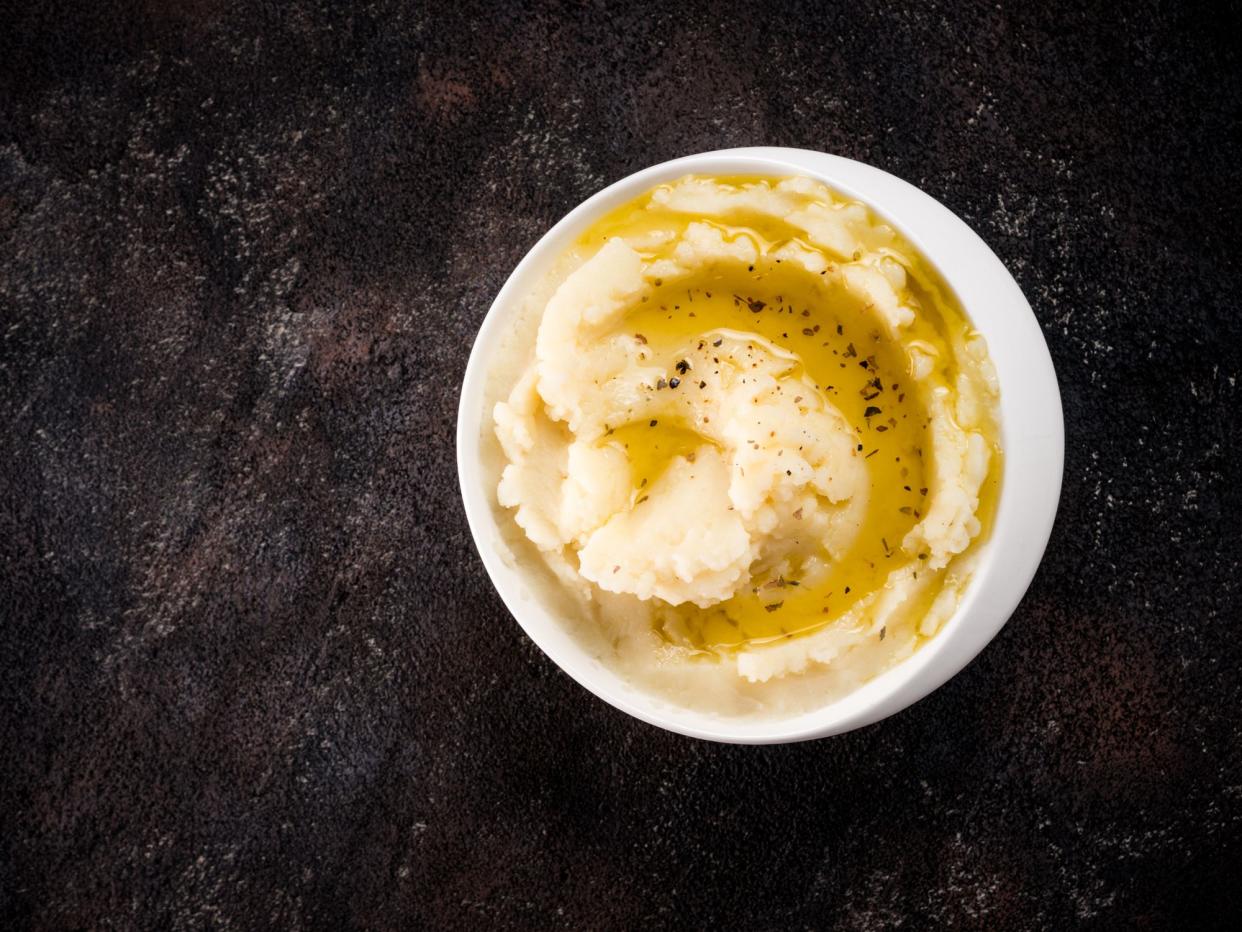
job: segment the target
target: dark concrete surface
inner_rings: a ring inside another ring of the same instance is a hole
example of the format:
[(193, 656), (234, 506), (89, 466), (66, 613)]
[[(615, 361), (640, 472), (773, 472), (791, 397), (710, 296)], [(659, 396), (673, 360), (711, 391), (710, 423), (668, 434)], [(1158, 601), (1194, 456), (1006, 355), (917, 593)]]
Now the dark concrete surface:
[[(1240, 202), (1238, 9), (1146, 4), (934, 4), (906, 14), (883, 4), (623, 4), (610, 16), (595, 4), (105, 2), (3, 5), (0, 32), (0, 905), (4, 928), (556, 929), (1233, 928), (1242, 907), (1239, 537)], [(867, 161), (918, 183), (973, 224), (1016, 274), (1045, 330), (1063, 384), (1068, 452), (1061, 514), (1042, 570), (1003, 634), (961, 675), (916, 708), (849, 736), (785, 748), (722, 747), (663, 734), (597, 702), (553, 667), (508, 618), (479, 564), (458, 501), (453, 439), (457, 388), (475, 329), (509, 270), (545, 228), (598, 187), (652, 162), (704, 149), (759, 143), (812, 147)]]

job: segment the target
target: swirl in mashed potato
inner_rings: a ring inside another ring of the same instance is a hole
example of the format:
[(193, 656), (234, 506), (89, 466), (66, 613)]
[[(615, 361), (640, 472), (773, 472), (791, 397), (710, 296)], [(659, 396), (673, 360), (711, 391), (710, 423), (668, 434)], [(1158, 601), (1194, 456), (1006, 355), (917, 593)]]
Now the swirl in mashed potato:
[(497, 497), (570, 600), (565, 620), (606, 664), (684, 704), (730, 713), (809, 708), (835, 699), (914, 651), (952, 614), (970, 574), (972, 546), (986, 532), (1000, 474), (995, 375), (984, 344), (933, 269), (890, 226), (811, 179), (688, 177), (659, 187), (608, 215), (584, 234), (529, 298), (508, 366), (500, 366), (494, 417), (503, 463)]

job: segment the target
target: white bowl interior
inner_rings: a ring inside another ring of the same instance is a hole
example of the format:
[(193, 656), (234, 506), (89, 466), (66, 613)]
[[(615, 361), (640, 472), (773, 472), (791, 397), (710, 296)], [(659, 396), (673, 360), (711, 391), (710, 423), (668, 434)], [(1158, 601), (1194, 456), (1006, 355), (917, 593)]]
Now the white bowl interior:
[[(499, 292), (480, 329), (469, 360), (461, 392), (457, 435), (459, 475), (467, 518), (485, 567), (508, 609), (535, 643), (579, 684), (623, 711), (657, 726), (694, 737), (740, 743), (787, 742), (835, 734), (877, 721), (918, 701), (963, 668), (1000, 630), (1029, 586), (1048, 541), (1060, 493), (1064, 439), (1060, 397), (1050, 355), (1034, 315), (1016, 282), (991, 250), (960, 218), (922, 191), (881, 170), (844, 158), (805, 150), (759, 147), (701, 154), (663, 163), (633, 174), (588, 199), (554, 226), (526, 255)], [(1001, 491), (992, 534), (981, 550), (979, 565), (956, 612), (939, 633), (911, 657), (834, 703), (793, 717), (777, 719), (735, 718), (684, 708), (632, 686), (582, 648), (534, 592), (524, 573), (501, 557), (506, 548), (494, 513), (495, 479), (481, 467), (480, 442), (492, 425), (484, 394), (488, 367), (522, 300), (556, 258), (599, 216), (653, 187), (689, 173), (726, 174), (807, 175), (869, 205), (923, 252), (955, 291), (972, 323), (985, 337), (998, 374), (1004, 459)]]

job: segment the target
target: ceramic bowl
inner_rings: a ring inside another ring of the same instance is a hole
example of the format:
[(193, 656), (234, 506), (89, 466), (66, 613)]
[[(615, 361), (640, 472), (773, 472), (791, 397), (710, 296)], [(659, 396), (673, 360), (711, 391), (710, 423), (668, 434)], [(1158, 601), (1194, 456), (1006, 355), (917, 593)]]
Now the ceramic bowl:
[[(789, 148), (757, 147), (697, 154), (658, 164), (619, 181), (586, 200), (550, 229), (521, 260), (497, 295), (476, 337), (461, 389), (457, 431), (458, 469), (465, 511), (476, 546), (501, 599), (527, 634), (560, 668), (593, 694), (643, 721), (691, 737), (737, 743), (780, 743), (834, 735), (875, 722), (919, 701), (965, 667), (1001, 629), (1024, 594), (1040, 562), (1054, 522), (1062, 477), (1064, 434), (1059, 391), (1048, 348), (1027, 300), (1000, 260), (967, 224), (933, 198), (885, 171), (838, 156)], [(530, 585), (529, 570), (508, 558), (499, 522), (512, 519), (495, 506), (497, 476), (482, 468), (481, 443), (491, 429), (491, 411), (484, 392), (487, 372), (522, 300), (558, 255), (600, 216), (656, 186), (690, 173), (717, 175), (804, 175), (820, 180), (841, 194), (865, 203), (897, 229), (935, 265), (987, 342), (999, 378), (1003, 465), (1001, 491), (992, 534), (982, 548), (978, 567), (957, 609), (938, 634), (907, 659), (832, 704), (790, 717), (758, 719), (733, 717), (681, 707), (630, 684), (583, 649)]]

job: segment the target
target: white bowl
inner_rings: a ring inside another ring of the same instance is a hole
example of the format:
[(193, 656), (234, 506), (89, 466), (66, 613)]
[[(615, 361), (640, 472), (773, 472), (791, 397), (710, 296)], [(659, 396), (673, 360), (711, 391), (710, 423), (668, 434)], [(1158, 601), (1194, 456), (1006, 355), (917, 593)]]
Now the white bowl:
[[(584, 201), (544, 235), (519, 263), (494, 300), (475, 341), (462, 385), (457, 428), (458, 468), (466, 516), (483, 562), (505, 605), (536, 644), (569, 675), (594, 694), (639, 719), (677, 733), (717, 741), (760, 744), (796, 741), (837, 734), (875, 722), (920, 700), (961, 670), (1000, 630), (1027, 589), (1046, 547), (1059, 501), (1065, 433), (1058, 386), (1048, 349), (1027, 300), (1000, 260), (963, 221), (930, 196), (886, 172), (849, 159), (805, 150), (756, 146), (698, 154), (658, 164), (627, 177)], [(1001, 492), (993, 532), (981, 551), (979, 565), (955, 613), (938, 634), (906, 660), (830, 705), (784, 719), (745, 719), (686, 709), (635, 687), (583, 650), (548, 608), (532, 594), (522, 567), (507, 563), (495, 506), (496, 479), (482, 468), (479, 448), (485, 431), (493, 429), (483, 392), (490, 363), (522, 300), (551, 263), (598, 217), (654, 187), (689, 173), (715, 174), (806, 175), (822, 181), (838, 192), (868, 204), (921, 250), (956, 292), (973, 324), (985, 336), (999, 377), (1003, 457)]]

